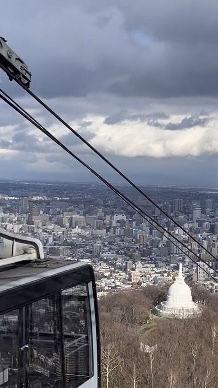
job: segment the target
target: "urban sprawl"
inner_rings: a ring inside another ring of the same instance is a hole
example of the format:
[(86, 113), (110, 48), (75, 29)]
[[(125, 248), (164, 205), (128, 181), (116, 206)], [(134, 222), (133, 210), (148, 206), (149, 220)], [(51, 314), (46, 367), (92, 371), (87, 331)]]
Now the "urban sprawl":
[[(218, 257), (218, 189), (195, 188), (185, 187), (164, 187), (152, 186), (140, 188), (148, 195), (168, 214), (182, 227), (206, 248), (209, 252), (205, 252), (195, 241), (171, 221), (156, 207), (137, 192), (127, 186), (118, 186), (121, 191), (165, 229), (165, 234), (161, 228), (156, 228), (123, 201), (107, 188), (100, 184), (13, 182), (0, 181), (0, 228), (12, 233), (17, 233), (37, 238), (42, 242), (45, 256), (55, 260), (61, 258), (70, 261), (84, 261), (93, 265), (95, 270), (99, 298), (107, 293), (123, 289), (130, 289), (134, 287), (144, 287), (148, 285), (159, 285), (171, 281), (175, 276), (179, 262), (183, 262), (183, 266), (186, 277), (202, 284), (212, 292), (217, 292), (217, 283), (211, 279), (211, 275), (216, 278), (216, 266), (210, 253), (214, 256)], [(191, 253), (177, 241), (170, 241), (167, 231), (171, 232), (182, 243), (194, 253)], [(201, 258), (212, 266), (214, 270), (208, 268), (205, 263), (200, 262)], [(0, 246), (5, 242), (0, 239)]]

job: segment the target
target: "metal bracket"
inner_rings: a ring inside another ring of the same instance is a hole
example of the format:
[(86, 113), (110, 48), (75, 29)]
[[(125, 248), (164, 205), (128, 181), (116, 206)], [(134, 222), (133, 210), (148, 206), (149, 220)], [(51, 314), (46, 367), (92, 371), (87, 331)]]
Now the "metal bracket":
[[(3, 240), (0, 244), (0, 259), (6, 259), (12, 258), (19, 257), (19, 261), (21, 261), (23, 255), (27, 256), (28, 255), (33, 258), (40, 260), (44, 259), (44, 255), (43, 248), (41, 241), (37, 239), (30, 237), (25, 236), (18, 234), (9, 233), (2, 229), (0, 229), (0, 236)], [(1, 266), (1, 260), (0, 261)]]

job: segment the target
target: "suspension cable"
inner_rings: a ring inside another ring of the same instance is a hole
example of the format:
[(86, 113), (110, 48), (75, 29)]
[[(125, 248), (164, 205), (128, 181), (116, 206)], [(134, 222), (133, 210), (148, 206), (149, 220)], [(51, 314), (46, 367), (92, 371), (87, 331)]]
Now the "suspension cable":
[[(12, 74), (11, 76), (23, 89), (41, 105), (59, 121), (67, 128), (85, 144), (96, 154), (115, 171), (127, 182), (133, 187), (145, 198), (159, 210), (163, 214), (169, 219), (178, 227), (189, 237), (195, 242), (207, 253), (215, 260), (218, 261), (218, 259), (200, 242), (194, 237), (182, 226), (162, 209), (159, 205), (146, 194), (131, 180), (124, 174), (112, 163), (105, 157), (94, 147), (78, 133), (64, 120), (34, 93), (30, 89), (26, 87)], [(7, 95), (1, 88), (0, 90), (6, 97)], [(3, 70), (4, 70), (8, 73), (7, 69), (2, 65)]]
[[(21, 115), (44, 133), (48, 137), (78, 161), (114, 192), (139, 214), (149, 222), (153, 227), (159, 231), (162, 230), (161, 234), (167, 234), (166, 236), (170, 242), (180, 250), (184, 254), (188, 254), (181, 249), (181, 244), (185, 249), (185, 250), (196, 257), (198, 261), (202, 261), (209, 268), (214, 272), (216, 272), (212, 266), (201, 258), (176, 237), (172, 233), (167, 230), (159, 223), (146, 213), (132, 201), (116, 188), (105, 179), (87, 164), (83, 161), (71, 151), (62, 143), (54, 136), (48, 131), (35, 119), (28, 113), (17, 103), (9, 96), (5, 98), (6, 92), (4, 95), (0, 95), (0, 98), (15, 110)], [(208, 274), (207, 270), (199, 265), (199, 263), (197, 263), (188, 255), (189, 258), (201, 269)], [(174, 240), (176, 240), (179, 245), (176, 245), (174, 241), (170, 240), (169, 236)], [(211, 278), (217, 283), (217, 279), (210, 274)]]

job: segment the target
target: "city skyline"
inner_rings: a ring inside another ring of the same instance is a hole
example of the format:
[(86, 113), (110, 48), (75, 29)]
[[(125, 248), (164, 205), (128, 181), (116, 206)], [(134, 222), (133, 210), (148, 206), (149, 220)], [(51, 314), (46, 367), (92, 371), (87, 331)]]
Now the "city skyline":
[[(63, 256), (72, 260), (87, 260), (95, 263), (96, 259), (105, 261), (113, 267), (114, 263), (119, 266), (129, 260), (133, 260), (140, 273), (141, 264), (154, 268), (154, 277), (163, 270), (167, 272), (182, 260), (187, 265), (186, 270), (190, 275), (197, 276), (196, 280), (203, 281), (208, 277), (207, 264), (205, 274), (204, 260), (207, 259), (210, 267), (211, 254), (217, 256), (218, 206), (218, 190), (208, 190), (195, 188), (159, 187), (147, 187), (147, 192), (159, 206), (159, 209), (147, 200), (137, 195), (130, 186), (122, 186), (122, 192), (134, 201), (154, 222), (158, 221), (156, 227), (143, 218), (107, 188), (102, 185), (84, 184), (52, 184), (17, 182), (0, 182), (0, 221), (2, 231), (27, 235), (39, 239), (43, 245), (45, 255)], [(204, 264), (200, 264), (200, 270), (195, 273), (192, 259), (201, 255)], [(159, 228), (161, 227), (177, 237), (176, 244)], [(7, 255), (11, 245), (5, 244), (1, 255)], [(174, 218), (176, 225), (169, 220), (166, 214)], [(107, 266), (103, 265), (102, 270), (107, 270)], [(192, 258), (187, 249), (191, 249)], [(196, 240), (190, 241), (191, 235)], [(136, 279), (140, 280), (136, 271)], [(213, 273), (215, 268), (211, 267)]]

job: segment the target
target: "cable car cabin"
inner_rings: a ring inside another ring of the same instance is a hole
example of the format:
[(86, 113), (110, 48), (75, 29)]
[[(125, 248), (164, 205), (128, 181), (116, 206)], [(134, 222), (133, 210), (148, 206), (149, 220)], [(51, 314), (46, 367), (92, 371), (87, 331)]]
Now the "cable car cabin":
[(7, 42), (5, 38), (1, 37), (0, 38), (0, 65), (7, 74), (8, 75), (10, 80), (14, 79), (13, 78), (12, 76), (16, 77), (16, 79), (20, 81), (25, 87), (29, 88), (30, 86), (31, 78), (31, 74), (29, 71), (27, 66), (21, 58), (8, 46), (6, 42)]
[(80, 263), (68, 264), (64, 261), (58, 260), (44, 260), (41, 242), (37, 240), (19, 235), (12, 235), (0, 230), (0, 370), (0, 387), (15, 388), (45, 388), (49, 387), (64, 388), (74, 388), (79, 387), (96, 388), (100, 387), (100, 355), (98, 315), (95, 282), (92, 266)]

